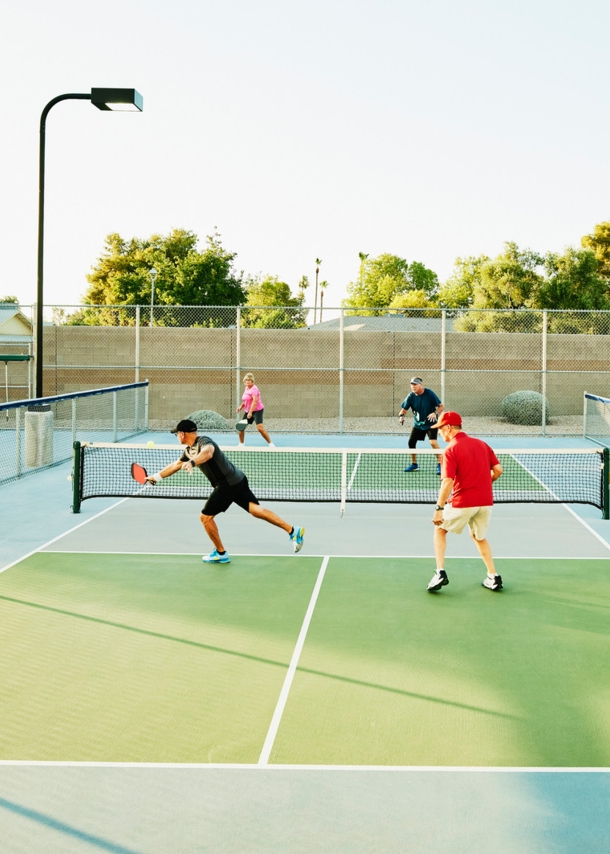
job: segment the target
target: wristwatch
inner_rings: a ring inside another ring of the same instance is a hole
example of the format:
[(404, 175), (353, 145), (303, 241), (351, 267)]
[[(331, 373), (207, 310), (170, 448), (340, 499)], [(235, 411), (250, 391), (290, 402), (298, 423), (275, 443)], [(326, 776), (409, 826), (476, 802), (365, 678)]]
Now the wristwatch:
[(443, 511), (444, 509), (445, 508), (437, 504), (435, 508), (436, 511)]

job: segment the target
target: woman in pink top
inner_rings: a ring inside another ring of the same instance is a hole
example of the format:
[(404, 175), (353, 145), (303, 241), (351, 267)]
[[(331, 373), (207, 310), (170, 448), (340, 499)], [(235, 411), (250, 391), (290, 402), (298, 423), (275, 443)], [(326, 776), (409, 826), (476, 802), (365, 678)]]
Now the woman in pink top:
[[(258, 387), (254, 384), (254, 378), (253, 374), (249, 372), (244, 377), (244, 381), (245, 388), (240, 407), (237, 409), (237, 413), (244, 412), (244, 417), (248, 419), (253, 419), (248, 423), (255, 423), (258, 430), (268, 444), (269, 449), (275, 447), (268, 433), (263, 425), (263, 417), (264, 407)], [(244, 449), (245, 429), (238, 428), (239, 444), (239, 448)]]

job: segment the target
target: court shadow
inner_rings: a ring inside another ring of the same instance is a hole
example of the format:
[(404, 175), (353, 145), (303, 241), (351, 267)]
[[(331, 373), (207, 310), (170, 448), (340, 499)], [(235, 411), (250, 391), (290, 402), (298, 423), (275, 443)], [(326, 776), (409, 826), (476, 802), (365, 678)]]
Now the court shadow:
[[(90, 834), (64, 822), (59, 821), (48, 815), (0, 797), (0, 809), (12, 814), (36, 823), (42, 828), (82, 842), (97, 849), (115, 854), (144, 854), (132, 848), (128, 848), (98, 836)], [(46, 846), (44, 840), (40, 838), (39, 842), (41, 851), (45, 850)]]

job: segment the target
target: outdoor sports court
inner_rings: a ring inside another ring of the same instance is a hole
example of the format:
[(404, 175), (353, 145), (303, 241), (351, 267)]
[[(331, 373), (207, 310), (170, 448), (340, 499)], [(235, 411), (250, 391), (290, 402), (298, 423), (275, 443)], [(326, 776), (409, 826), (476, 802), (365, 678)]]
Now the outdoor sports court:
[[(81, 515), (71, 515), (67, 468), (63, 466), (3, 489), (0, 500), (13, 534), (0, 578), (2, 655), (0, 815), (14, 851), (441, 851), (556, 852), (609, 850), (610, 695), (608, 689), (610, 590), (610, 529), (596, 507), (512, 503), (495, 507), (489, 538), (506, 588), (498, 594), (482, 589), (483, 565), (467, 535), (448, 537), (448, 586), (435, 596), (425, 591), (433, 570), (431, 505), (349, 504), (342, 518), (338, 502), (268, 504), (292, 524), (306, 526), (305, 548), (296, 556), (285, 533), (232, 508), (218, 522), (232, 563), (208, 566), (200, 562), (209, 545), (198, 519), (201, 501), (98, 498), (83, 502)], [(32, 542), (31, 526), (19, 506), (40, 520), (41, 542)], [(19, 554), (18, 528), (30, 529)]]

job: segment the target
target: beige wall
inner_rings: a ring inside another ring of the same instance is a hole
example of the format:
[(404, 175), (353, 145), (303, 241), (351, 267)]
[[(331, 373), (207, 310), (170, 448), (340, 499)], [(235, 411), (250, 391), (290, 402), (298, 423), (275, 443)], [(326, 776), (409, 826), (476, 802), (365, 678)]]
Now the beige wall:
[[(236, 329), (144, 328), (140, 330), (140, 379), (150, 379), (150, 418), (171, 419), (197, 409), (211, 409), (233, 419), (236, 393)], [(339, 413), (340, 330), (307, 328), (296, 330), (240, 330), (242, 372), (253, 370), (270, 417), (336, 417)], [(344, 416), (394, 415), (409, 390), (409, 378), (417, 372), (441, 396), (441, 333), (345, 330)], [(448, 333), (446, 339), (445, 403), (466, 415), (499, 415), (501, 401), (508, 393), (525, 389), (542, 391), (542, 336), (520, 333)], [(135, 381), (136, 333), (135, 327), (59, 327), (45, 327), (45, 396)], [(610, 397), (610, 336), (576, 335), (548, 335), (547, 390), (551, 414), (581, 414), (583, 390)]]

